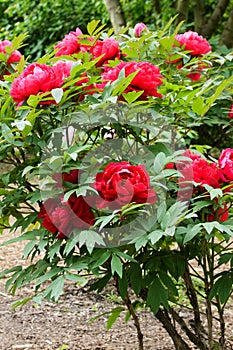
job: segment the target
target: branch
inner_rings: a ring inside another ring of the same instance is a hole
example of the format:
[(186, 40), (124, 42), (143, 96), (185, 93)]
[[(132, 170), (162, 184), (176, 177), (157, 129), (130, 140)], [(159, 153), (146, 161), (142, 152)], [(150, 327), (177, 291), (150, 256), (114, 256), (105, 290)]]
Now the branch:
[(210, 38), (212, 34), (214, 34), (219, 23), (222, 19), (223, 16), (230, 1), (231, 0), (219, 0), (219, 1), (212, 15), (206, 24), (203, 28), (201, 32), (201, 33), (206, 39)]
[(128, 294), (128, 292), (124, 301), (134, 321), (135, 326), (137, 330), (137, 333), (139, 345), (139, 350), (143, 350), (144, 349), (143, 342), (143, 335), (141, 331), (139, 320), (135, 312)]
[(175, 347), (175, 349), (180, 350), (190, 350), (190, 348), (186, 342), (184, 341), (182, 337), (177, 331), (172, 323), (168, 313), (166, 310), (159, 309), (155, 316), (163, 325), (163, 326), (166, 330), (172, 339), (174, 343)]
[(153, 0), (154, 10), (155, 8), (155, 14), (157, 15), (161, 14), (161, 7), (160, 0)]
[(119, 0), (104, 0), (104, 3), (109, 14), (111, 22), (115, 32), (116, 33), (120, 32), (121, 29), (126, 26), (126, 24), (122, 8), (121, 4)]
[[(176, 322), (180, 325), (181, 329), (185, 332), (188, 337), (192, 342), (194, 344), (201, 350), (208, 350), (207, 346), (203, 340), (202, 340), (197, 336), (190, 330), (185, 322), (182, 317), (180, 317), (176, 311), (172, 308), (169, 311)], [(206, 338), (206, 333), (205, 336)], [(202, 338), (204, 338), (203, 336)]]

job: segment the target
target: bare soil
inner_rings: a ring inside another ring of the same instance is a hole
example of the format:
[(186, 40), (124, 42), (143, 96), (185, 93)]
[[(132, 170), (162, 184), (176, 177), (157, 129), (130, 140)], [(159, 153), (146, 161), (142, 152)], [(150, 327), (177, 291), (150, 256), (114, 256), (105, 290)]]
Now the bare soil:
[[(106, 324), (107, 316), (103, 316), (90, 324), (90, 319), (98, 315), (110, 310), (119, 305), (116, 300), (113, 300), (111, 286), (101, 294), (89, 292), (87, 287), (79, 288), (72, 283), (67, 283), (65, 287), (64, 292), (58, 303), (52, 303), (45, 301), (39, 306), (30, 301), (23, 307), (12, 310), (12, 303), (16, 300), (28, 297), (32, 295), (33, 285), (16, 292), (16, 295), (13, 297), (5, 292), (4, 285), (6, 281), (0, 279), (0, 350), (28, 350), (32, 349), (41, 350), (61, 350), (65, 349), (74, 350), (138, 350), (137, 336), (135, 327), (131, 319), (125, 324), (123, 313), (109, 331), (106, 330)], [(144, 337), (144, 342), (145, 350), (173, 350), (174, 348), (172, 341), (167, 334), (161, 325), (148, 310), (142, 310), (138, 313)], [(24, 242), (16, 243), (4, 247), (0, 247), (0, 271), (6, 268), (9, 268), (19, 264), (26, 264), (22, 257)], [(228, 328), (231, 334), (226, 335), (230, 338), (233, 338), (233, 323), (232, 310), (228, 309), (227, 314)], [(0, 243), (12, 238), (12, 234), (5, 234), (0, 237)], [(184, 311), (183, 317), (189, 317)]]

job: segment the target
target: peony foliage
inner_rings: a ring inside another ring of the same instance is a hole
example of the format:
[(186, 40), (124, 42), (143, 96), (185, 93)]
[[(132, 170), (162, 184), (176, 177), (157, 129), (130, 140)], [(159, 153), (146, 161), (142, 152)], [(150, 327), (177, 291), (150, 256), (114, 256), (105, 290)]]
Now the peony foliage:
[[(172, 19), (164, 29), (152, 32), (142, 23), (122, 32), (117, 36), (96, 21), (89, 22), (86, 35), (79, 28), (75, 28), (56, 44), (53, 49), (35, 62), (31, 62), (20, 53), (24, 37), (15, 38), (13, 42), (0, 41), (1, 79), (1, 129), (0, 156), (2, 176), (0, 180), (1, 210), (0, 229), (22, 230), (18, 237), (3, 244), (25, 240), (24, 258), (28, 261), (28, 267), (16, 266), (1, 273), (2, 278), (8, 278), (6, 289), (11, 293), (29, 283), (34, 283), (33, 301), (39, 302), (43, 299), (57, 301), (62, 292), (65, 280), (71, 280), (79, 286), (89, 283), (91, 289), (100, 292), (110, 283), (122, 299), (129, 316), (133, 317), (138, 333), (139, 349), (144, 349), (137, 309), (147, 307), (163, 325), (172, 338), (176, 348), (188, 350), (191, 343), (204, 350), (211, 349), (217, 344), (224, 348), (227, 338), (224, 320), (224, 311), (232, 292), (233, 279), (232, 270), (233, 255), (231, 241), (233, 235), (232, 202), (233, 176), (232, 123), (232, 52), (223, 56), (211, 50), (211, 43), (194, 32), (179, 33), (180, 26), (173, 28)], [(185, 310), (187, 303), (193, 324), (183, 319), (177, 310), (178, 303)], [(176, 330), (177, 322), (186, 338)], [(186, 301), (181, 300), (182, 291), (186, 291)], [(219, 138), (216, 144), (214, 138), (217, 129)], [(206, 137), (205, 130), (214, 137)]]

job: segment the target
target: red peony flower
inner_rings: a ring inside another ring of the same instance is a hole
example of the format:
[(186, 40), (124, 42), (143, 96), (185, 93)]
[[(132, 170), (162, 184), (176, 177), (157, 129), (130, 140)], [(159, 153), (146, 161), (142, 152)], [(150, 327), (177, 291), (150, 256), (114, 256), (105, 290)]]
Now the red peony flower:
[(183, 47), (185, 51), (190, 51), (190, 55), (202, 55), (211, 52), (211, 47), (207, 40), (197, 33), (198, 32), (189, 31), (182, 34), (178, 34), (174, 37), (179, 43), (181, 47)]
[(137, 23), (134, 28), (134, 33), (136, 37), (140, 37), (143, 32), (144, 32), (148, 33), (149, 31), (149, 30), (145, 24), (141, 22), (142, 23)]
[[(72, 64), (72, 62), (63, 62), (59, 61), (53, 66), (48, 66), (45, 64), (41, 64), (35, 63), (31, 64), (13, 81), (10, 93), (16, 103), (21, 104), (31, 95), (35, 95), (50, 91), (55, 88), (61, 87), (63, 83), (65, 78), (69, 76)], [(45, 103), (56, 103), (52, 100)]]
[(228, 218), (229, 214), (227, 204), (224, 202), (222, 207), (221, 207), (216, 210), (215, 211), (213, 207), (212, 209), (213, 213), (207, 215), (207, 221), (209, 222), (214, 221), (225, 222)]
[(218, 167), (216, 163), (210, 163), (206, 160), (197, 154), (194, 154), (189, 151), (187, 151), (183, 154), (191, 158), (192, 162), (181, 163), (178, 169), (184, 177), (180, 179), (181, 184), (182, 182), (186, 183), (192, 181), (199, 183), (201, 187), (205, 184), (209, 185), (215, 188), (219, 188), (221, 180), (219, 174)]
[[(8, 64), (19, 62), (22, 56), (20, 52), (18, 50), (14, 50), (10, 55), (7, 61)], [(7, 40), (2, 40), (4, 41), (0, 41), (0, 52), (4, 54), (8, 54), (6, 52), (6, 47), (12, 47), (12, 43), (11, 42)]]
[(157, 86), (161, 85), (163, 77), (160, 73), (159, 68), (148, 62), (122, 62), (115, 67), (105, 71), (102, 75), (103, 86), (107, 84), (107, 82), (112, 82), (118, 79), (119, 74), (122, 69), (124, 69), (126, 78), (132, 73), (137, 72), (136, 76), (133, 79), (129, 85), (124, 92), (137, 91), (144, 91), (142, 95), (138, 99), (146, 99), (148, 96), (161, 97), (163, 96), (156, 91)]
[(220, 174), (221, 178), (224, 182), (233, 181), (233, 149), (231, 148), (227, 148), (223, 150), (222, 151), (218, 160), (218, 162), (220, 170)]
[(95, 66), (100, 67), (102, 64), (107, 63), (108, 60), (113, 60), (116, 58), (120, 59), (120, 50), (118, 42), (115, 39), (111, 38), (106, 38), (105, 40), (101, 41), (97, 41), (94, 46), (90, 47), (90, 52), (93, 56), (94, 59), (99, 57), (103, 55), (103, 56), (98, 62)]
[(78, 38), (82, 35), (82, 31), (77, 27), (75, 32), (73, 31), (66, 35), (65, 36), (62, 41), (59, 42), (54, 48), (59, 50), (55, 53), (55, 56), (69, 55), (77, 53), (84, 50), (81, 47), (81, 46), (78, 40)]
[(54, 199), (50, 198), (52, 199), (47, 199), (43, 205), (42, 203), (38, 217), (40, 219), (42, 219), (42, 226), (43, 226), (49, 231), (54, 234), (57, 233), (57, 228), (51, 220), (51, 216), (54, 210), (59, 206), (59, 202)]
[(233, 118), (233, 104), (232, 104), (228, 113), (229, 118)]
[(94, 215), (91, 211), (91, 208), (83, 198), (82, 196), (77, 197), (76, 195), (72, 195), (67, 202), (63, 202), (53, 199), (48, 199), (41, 207), (38, 217), (40, 219), (42, 219), (42, 225), (53, 234), (57, 234), (59, 239), (61, 239), (69, 236), (71, 232), (75, 229), (87, 229), (94, 224)]
[(143, 165), (139, 165), (135, 166), (125, 161), (116, 163), (112, 162), (105, 167), (104, 171), (96, 175), (96, 182), (94, 186), (98, 191), (100, 195), (101, 199), (97, 205), (100, 208), (108, 207), (112, 209), (118, 209), (127, 204), (132, 202), (139, 203), (149, 203), (153, 204), (156, 200), (156, 194), (154, 190), (150, 187), (150, 179), (148, 173)]

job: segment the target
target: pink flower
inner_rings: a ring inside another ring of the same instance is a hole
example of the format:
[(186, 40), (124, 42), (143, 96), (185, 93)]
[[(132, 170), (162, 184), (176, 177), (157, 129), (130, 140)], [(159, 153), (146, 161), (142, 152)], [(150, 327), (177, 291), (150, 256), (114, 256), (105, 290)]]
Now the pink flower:
[(64, 37), (62, 41), (58, 42), (58, 43), (54, 48), (59, 50), (55, 53), (55, 56), (69, 55), (77, 53), (81, 51), (86, 51), (85, 46), (80, 44), (79, 41), (79, 37), (82, 36), (82, 31), (77, 27), (75, 32), (73, 31), (72, 31)]
[(224, 182), (232, 181), (233, 179), (233, 149), (231, 148), (227, 148), (223, 150), (222, 151), (218, 160), (218, 162), (220, 170), (220, 175), (221, 177)]
[(148, 34), (149, 30), (145, 24), (141, 22), (142, 23), (137, 23), (134, 28), (134, 33), (136, 37), (140, 37), (143, 32), (147, 32)]
[(229, 118), (233, 118), (233, 104), (232, 104), (228, 113)]
[(90, 51), (92, 54), (94, 59), (99, 57), (103, 55), (103, 56), (98, 62), (96, 65), (98, 67), (105, 63), (109, 60), (113, 60), (116, 58), (120, 59), (120, 50), (118, 42), (115, 39), (111, 38), (106, 38), (105, 40), (101, 41), (97, 41), (94, 46), (90, 47)]
[(135, 166), (126, 161), (118, 162), (117, 163), (113, 162), (109, 163), (105, 168), (103, 172), (96, 174), (96, 182), (94, 186), (98, 191), (101, 197), (97, 206), (100, 208), (109, 207), (113, 209), (118, 209), (127, 204), (132, 202), (139, 203), (149, 203), (153, 204), (156, 200), (156, 194), (154, 190), (150, 187), (150, 179), (148, 173), (143, 165), (139, 165)]
[(148, 96), (161, 97), (163, 96), (156, 91), (157, 86), (161, 85), (163, 77), (160, 73), (159, 68), (148, 62), (122, 62), (114, 67), (104, 72), (102, 75), (103, 86), (105, 86), (108, 82), (112, 82), (118, 79), (119, 74), (122, 69), (124, 69), (125, 77), (129, 76), (132, 73), (137, 72), (136, 76), (133, 79), (129, 85), (124, 92), (137, 91), (143, 91), (143, 94), (138, 99), (146, 99)]
[[(22, 56), (20, 52), (18, 50), (14, 50), (10, 55), (7, 61), (8, 64), (19, 62)], [(7, 40), (2, 40), (4, 41), (0, 41), (0, 52), (4, 54), (8, 54), (6, 52), (6, 47), (12, 47), (12, 43), (11, 42)]]
[[(63, 62), (59, 61), (53, 66), (48, 66), (45, 64), (41, 64), (35, 63), (31, 64), (13, 81), (12, 86), (10, 93), (16, 103), (21, 104), (31, 95), (35, 95), (51, 91), (52, 89), (61, 87), (64, 81), (70, 74), (72, 62)], [(52, 100), (46, 103), (56, 103)]]
[(211, 52), (211, 47), (206, 39), (204, 38), (196, 32), (190, 31), (189, 31), (182, 34), (178, 34), (174, 37), (179, 43), (181, 47), (183, 47), (185, 51), (190, 51), (190, 55), (202, 55)]

